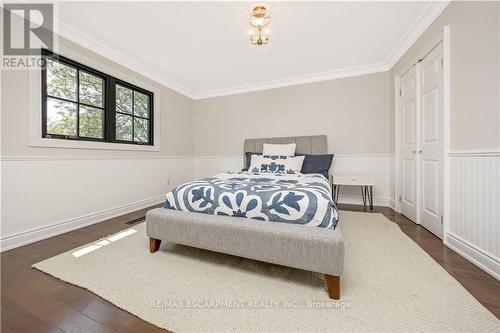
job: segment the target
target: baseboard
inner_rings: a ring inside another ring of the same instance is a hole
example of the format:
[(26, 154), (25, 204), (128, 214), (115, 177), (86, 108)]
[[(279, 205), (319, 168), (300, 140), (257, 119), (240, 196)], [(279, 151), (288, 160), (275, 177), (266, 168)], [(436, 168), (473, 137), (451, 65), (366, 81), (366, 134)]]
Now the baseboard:
[(77, 229), (100, 222), (158, 204), (164, 201), (164, 195), (160, 195), (151, 198), (127, 204), (98, 212), (75, 218), (70, 219), (46, 226), (11, 235), (0, 238), (0, 252), (1, 252), (28, 244), (48, 238)]
[[(338, 202), (342, 204), (346, 204), (363, 205), (363, 202), (361, 196), (357, 196), (339, 195), (339, 197)], [(373, 197), (373, 202), (374, 206), (378, 206), (391, 207), (390, 201), (392, 201), (388, 198)]]
[(499, 258), (497, 258), (490, 254), (486, 253), (469, 242), (454, 234), (449, 232), (445, 234), (444, 241), (445, 245), (459, 254), (477, 266), (496, 278), (496, 279), (500, 280), (500, 262)]
[(389, 199), (389, 207), (393, 209), (395, 212), (396, 208), (396, 201), (393, 199)]

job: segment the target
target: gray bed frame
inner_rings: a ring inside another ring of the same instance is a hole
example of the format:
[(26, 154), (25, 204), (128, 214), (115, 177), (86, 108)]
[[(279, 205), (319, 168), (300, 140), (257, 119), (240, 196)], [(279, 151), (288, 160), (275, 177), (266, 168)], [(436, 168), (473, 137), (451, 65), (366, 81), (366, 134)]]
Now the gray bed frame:
[[(334, 230), (281, 223), (272, 223), (239, 217), (220, 216), (179, 211), (161, 208), (157, 208), (147, 212), (146, 219), (147, 235), (150, 239), (150, 253), (158, 252), (162, 240), (168, 242), (204, 249), (295, 268), (321, 273), (325, 275), (325, 283), (330, 299), (340, 299), (340, 276), (343, 270), (344, 258), (344, 244), (339, 227)], [(297, 143), (296, 152), (300, 154), (322, 154), (327, 153), (327, 139), (325, 135), (315, 136), (251, 139), (245, 139), (244, 144), (244, 152), (252, 152), (261, 153), (264, 143)]]

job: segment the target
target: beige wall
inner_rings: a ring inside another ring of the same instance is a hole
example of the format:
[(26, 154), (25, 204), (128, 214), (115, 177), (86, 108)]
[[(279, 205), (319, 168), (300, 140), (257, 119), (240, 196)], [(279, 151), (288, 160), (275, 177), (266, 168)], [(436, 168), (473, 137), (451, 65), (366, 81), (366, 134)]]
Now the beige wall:
[[(60, 50), (72, 55), (73, 59), (88, 65), (100, 66), (103, 72), (132, 81), (154, 91), (160, 102), (160, 135), (160, 151), (142, 152), (138, 151), (52, 148), (29, 147), (28, 117), (29, 113), (29, 101), (35, 101), (28, 93), (28, 83), (33, 81), (25, 70), (1, 71), (1, 195), (2, 199), (0, 243), (0, 250), (8, 249), (42, 239), (164, 202), (164, 195), (172, 186), (193, 179), (193, 134), (192, 130), (193, 116), (193, 101), (186, 97), (64, 39), (60, 39)], [(31, 209), (25, 209), (28, 203)]]
[(429, 47), (433, 40), (442, 32), (445, 25), (450, 25), (450, 74), (451, 78), (450, 89), (450, 151), (500, 151), (500, 105), (499, 101), (500, 89), (500, 2), (452, 2), (424, 33), (410, 49), (390, 71), (390, 104), (391, 152), (395, 152), (395, 142), (394, 77), (411, 66), (421, 51)]
[(71, 149), (35, 147), (29, 147), (28, 124), (28, 107), (29, 103), (28, 88), (28, 72), (23, 70), (2, 70), (1, 77), (1, 149), (2, 156), (39, 155), (57, 155), (128, 156), (141, 156), (145, 157), (179, 155), (192, 155), (193, 151), (192, 129), (193, 115), (193, 101), (188, 98), (109, 60), (65, 39), (60, 38), (59, 44), (76, 51), (85, 57), (95, 60), (104, 65), (157, 88), (160, 92), (161, 126), (161, 150), (157, 152), (149, 152), (109, 150)]
[(387, 72), (308, 84), (195, 101), (194, 114), (194, 155), (241, 155), (244, 138), (327, 134), (330, 152), (341, 154), (389, 154), (389, 76)]

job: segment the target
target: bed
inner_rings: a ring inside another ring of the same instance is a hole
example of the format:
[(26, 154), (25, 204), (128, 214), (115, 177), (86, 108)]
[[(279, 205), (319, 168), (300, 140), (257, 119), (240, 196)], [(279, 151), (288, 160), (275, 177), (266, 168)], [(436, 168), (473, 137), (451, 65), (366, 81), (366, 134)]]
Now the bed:
[[(344, 243), (339, 228), (335, 227), (338, 221), (338, 216), (332, 200), (330, 182), (321, 175), (272, 175), (247, 172), (230, 172), (179, 185), (166, 195), (165, 207), (149, 210), (146, 216), (147, 235), (150, 239), (150, 253), (156, 252), (163, 241), (224, 253), (324, 274), (329, 297), (333, 299), (340, 299), (340, 276), (343, 270), (344, 254)], [(296, 143), (296, 154), (327, 154), (327, 136), (295, 137), (258, 139), (246, 139), (244, 143), (244, 160), (249, 153), (262, 153), (263, 143), (273, 143), (277, 144)]]

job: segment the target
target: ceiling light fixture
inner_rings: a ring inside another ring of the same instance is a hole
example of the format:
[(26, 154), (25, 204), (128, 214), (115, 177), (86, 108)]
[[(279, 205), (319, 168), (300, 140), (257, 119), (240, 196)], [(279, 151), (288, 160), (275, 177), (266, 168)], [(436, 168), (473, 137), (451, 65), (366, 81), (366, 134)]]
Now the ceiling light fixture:
[(266, 45), (269, 43), (270, 36), (269, 29), (264, 32), (262, 30), (269, 24), (271, 17), (269, 11), (263, 6), (255, 6), (250, 16), (250, 25), (258, 30), (252, 29), (250, 32), (250, 40), (251, 44), (259, 46)]

